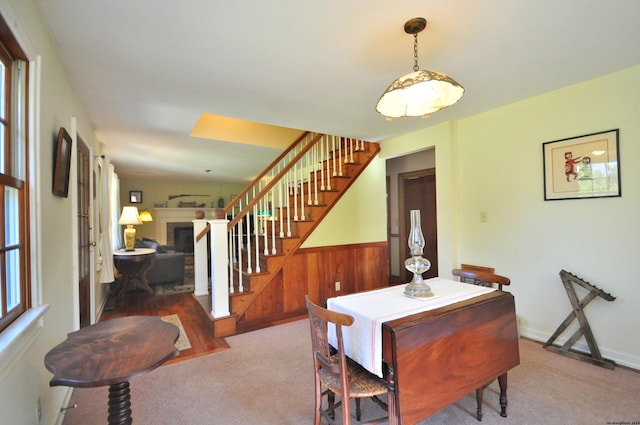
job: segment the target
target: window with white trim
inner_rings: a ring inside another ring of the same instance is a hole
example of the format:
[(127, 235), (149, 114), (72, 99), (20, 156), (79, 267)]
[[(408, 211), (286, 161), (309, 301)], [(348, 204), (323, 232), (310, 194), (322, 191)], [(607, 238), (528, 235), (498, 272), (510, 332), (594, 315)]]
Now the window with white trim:
[(27, 112), (28, 63), (25, 55), (4, 21), (0, 16), (0, 206), (0, 244), (0, 332), (30, 308), (29, 241), (28, 174), (27, 163)]

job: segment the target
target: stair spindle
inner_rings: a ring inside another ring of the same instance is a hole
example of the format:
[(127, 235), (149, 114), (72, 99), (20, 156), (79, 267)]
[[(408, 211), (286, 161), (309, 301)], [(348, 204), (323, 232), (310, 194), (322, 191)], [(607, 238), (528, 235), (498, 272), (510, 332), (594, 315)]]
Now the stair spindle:
[(331, 153), (332, 151), (333, 172), (333, 176), (337, 176), (336, 165), (336, 152), (335, 139), (335, 135), (333, 135), (331, 136), (332, 142), (332, 148)]
[(327, 175), (327, 181), (326, 186), (327, 190), (331, 191), (331, 182), (330, 171), (329, 150), (328, 138), (329, 137), (325, 138), (325, 142), (326, 146), (327, 154), (326, 158), (322, 158), (325, 160), (327, 169), (326, 173)]
[(324, 155), (323, 151), (324, 145), (323, 141), (324, 139), (324, 135), (323, 137), (319, 142), (320, 148), (320, 154), (319, 159), (320, 159), (321, 181), (321, 186), (320, 190), (325, 192), (324, 171), (324, 162), (323, 164), (324, 159)]

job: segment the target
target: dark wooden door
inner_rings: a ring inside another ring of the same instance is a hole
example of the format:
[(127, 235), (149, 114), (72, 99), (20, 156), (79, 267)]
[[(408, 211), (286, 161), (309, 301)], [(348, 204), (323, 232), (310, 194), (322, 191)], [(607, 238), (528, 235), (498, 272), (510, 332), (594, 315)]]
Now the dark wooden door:
[(77, 198), (78, 206), (77, 210), (78, 242), (79, 288), (79, 302), (80, 328), (90, 325), (90, 293), (91, 263), (90, 259), (91, 251), (90, 218), (90, 198), (91, 194), (90, 167), (90, 151), (78, 135), (77, 150)]
[(400, 272), (404, 282), (409, 282), (412, 277), (411, 273), (404, 268), (404, 261), (411, 256), (407, 242), (410, 227), (410, 211), (417, 209), (421, 211), (421, 229), (426, 242), (422, 256), (431, 262), (431, 268), (423, 274), (424, 279), (438, 276), (437, 228), (436, 193), (436, 182), (435, 169), (425, 170), (401, 174), (399, 175), (400, 195), (399, 210), (400, 224), (400, 236), (401, 256)]

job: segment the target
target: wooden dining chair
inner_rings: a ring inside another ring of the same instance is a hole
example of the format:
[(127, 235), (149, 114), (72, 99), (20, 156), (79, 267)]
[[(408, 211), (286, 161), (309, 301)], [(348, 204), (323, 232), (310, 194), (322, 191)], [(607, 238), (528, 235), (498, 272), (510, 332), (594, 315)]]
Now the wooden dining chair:
[[(488, 287), (497, 287), (498, 290), (502, 291), (503, 286), (508, 286), (511, 282), (509, 278), (505, 276), (494, 274), (494, 268), (490, 267), (462, 264), (460, 269), (452, 269), (452, 275), (459, 277), (460, 281), (471, 284)], [(500, 392), (501, 416), (506, 417), (506, 396), (504, 388), (506, 388), (506, 374), (499, 377)], [(476, 414), (478, 421), (482, 421), (483, 411), (482, 413), (483, 393), (484, 389), (492, 382), (489, 382), (476, 390), (477, 410)]]
[(494, 269), (489, 267), (464, 264), (462, 264), (460, 269), (452, 269), (452, 275), (459, 277), (461, 282), (469, 283), (481, 286), (490, 287), (497, 287), (498, 290), (502, 290), (504, 286), (510, 285), (510, 279), (505, 276), (495, 274)]
[[(315, 403), (314, 424), (319, 425), (323, 416), (332, 425), (336, 425), (335, 410), (341, 407), (343, 425), (351, 425), (351, 398), (355, 399), (356, 409), (356, 420), (361, 421), (360, 399), (369, 397), (386, 411), (388, 404), (377, 396), (387, 394), (387, 382), (368, 371), (345, 355), (343, 346), (342, 327), (352, 325), (355, 320), (352, 316), (328, 310), (315, 304), (306, 296), (306, 304), (309, 315), (315, 380)], [(336, 347), (330, 346), (328, 338), (328, 329), (329, 324), (335, 325), (337, 340)], [(389, 418), (386, 416), (372, 421), (360, 423), (360, 425), (369, 425), (387, 423)], [(326, 395), (327, 407), (323, 408), (323, 399)], [(336, 394), (340, 397), (340, 401), (335, 401)]]

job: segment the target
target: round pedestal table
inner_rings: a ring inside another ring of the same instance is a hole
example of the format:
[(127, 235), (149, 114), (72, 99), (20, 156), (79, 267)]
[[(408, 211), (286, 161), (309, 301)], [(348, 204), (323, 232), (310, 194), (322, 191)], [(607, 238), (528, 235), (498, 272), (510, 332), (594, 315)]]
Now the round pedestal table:
[(179, 336), (178, 326), (165, 322), (158, 316), (130, 316), (100, 322), (69, 334), (67, 339), (47, 353), (44, 360), (46, 368), (55, 375), (50, 382), (50, 386), (95, 387), (109, 385), (108, 412), (108, 424), (128, 425), (132, 423), (129, 381), (132, 377), (149, 372), (180, 353), (174, 345)]

